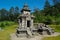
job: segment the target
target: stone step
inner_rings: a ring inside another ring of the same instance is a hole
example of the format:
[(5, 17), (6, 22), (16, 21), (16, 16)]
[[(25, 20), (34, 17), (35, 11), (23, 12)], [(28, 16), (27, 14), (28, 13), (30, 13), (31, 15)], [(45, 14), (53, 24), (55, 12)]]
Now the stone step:
[(32, 34), (29, 28), (27, 28), (27, 31), (28, 35), (32, 37)]

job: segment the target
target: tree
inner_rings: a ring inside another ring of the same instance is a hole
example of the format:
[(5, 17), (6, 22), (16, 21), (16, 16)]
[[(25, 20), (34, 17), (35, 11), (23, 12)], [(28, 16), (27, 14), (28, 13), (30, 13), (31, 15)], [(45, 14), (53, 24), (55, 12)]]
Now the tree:
[(1, 20), (1, 9), (0, 11), (0, 22)]
[(14, 7), (11, 7), (9, 11), (9, 20), (12, 20), (13, 22), (14, 18)]
[(44, 8), (44, 11), (45, 15), (51, 15), (51, 7), (48, 1), (49, 0), (46, 0)]
[(0, 16), (1, 14), (1, 21), (3, 21), (7, 19), (7, 13), (8, 11), (7, 10), (3, 8), (2, 10), (1, 8), (0, 14), (1, 12)]
[(15, 13), (19, 13), (19, 7), (17, 5), (15, 8)]
[(59, 2), (60, 4), (60, 0), (53, 0), (54, 5), (58, 4)]
[(34, 11), (33, 16), (34, 14), (35, 18), (34, 22), (40, 23), (41, 21), (42, 23), (42, 18), (43, 18), (39, 9), (40, 8), (35, 8)]
[(15, 18), (16, 20), (19, 14), (20, 14), (19, 9), (19, 7), (17, 5), (15, 8)]

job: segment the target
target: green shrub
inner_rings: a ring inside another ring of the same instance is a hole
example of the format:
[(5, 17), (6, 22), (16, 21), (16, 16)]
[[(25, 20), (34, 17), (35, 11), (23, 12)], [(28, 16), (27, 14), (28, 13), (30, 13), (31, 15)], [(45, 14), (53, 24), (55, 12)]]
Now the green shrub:
[(1, 22), (0, 27), (4, 28), (6, 26), (4, 25), (6, 24), (2, 23)]
[(9, 21), (2, 21), (4, 22), (0, 22), (0, 27), (5, 28), (3, 27), (10, 26), (16, 24), (15, 22)]
[(7, 26), (11, 25), (7, 22), (4, 24)]

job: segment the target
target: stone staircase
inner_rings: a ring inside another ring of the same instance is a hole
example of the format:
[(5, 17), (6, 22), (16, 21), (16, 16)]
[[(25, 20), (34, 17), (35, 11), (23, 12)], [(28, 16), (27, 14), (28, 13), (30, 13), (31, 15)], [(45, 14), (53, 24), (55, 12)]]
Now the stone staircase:
[(31, 37), (32, 37), (32, 33), (30, 29), (31, 28), (27, 28), (27, 34)]

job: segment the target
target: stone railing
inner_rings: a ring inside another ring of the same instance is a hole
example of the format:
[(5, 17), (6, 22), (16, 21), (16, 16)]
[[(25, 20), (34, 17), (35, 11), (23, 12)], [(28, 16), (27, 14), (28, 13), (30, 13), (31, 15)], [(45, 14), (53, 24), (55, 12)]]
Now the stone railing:
[(35, 23), (33, 24), (36, 29), (38, 29), (39, 26), (44, 25), (43, 23)]

